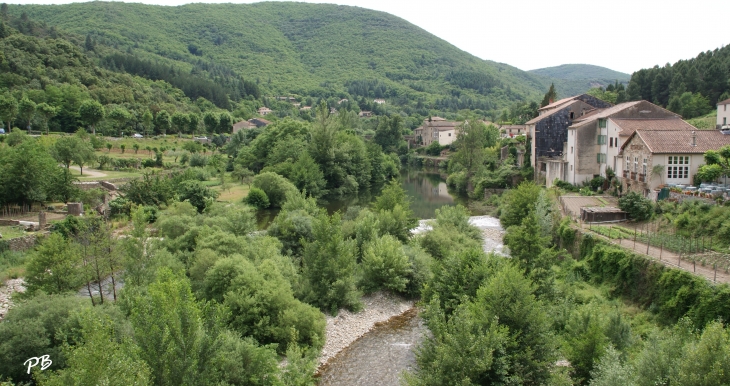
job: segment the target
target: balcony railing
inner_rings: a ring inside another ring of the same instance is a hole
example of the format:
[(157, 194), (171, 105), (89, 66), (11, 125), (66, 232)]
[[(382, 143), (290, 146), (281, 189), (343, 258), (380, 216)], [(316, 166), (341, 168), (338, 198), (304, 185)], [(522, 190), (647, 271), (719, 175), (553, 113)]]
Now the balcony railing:
[(631, 178), (632, 180), (636, 180), (637, 178), (637, 173), (635, 172), (631, 172)]
[(638, 174), (638, 181), (642, 182), (646, 182), (646, 175), (642, 173), (643, 174)]

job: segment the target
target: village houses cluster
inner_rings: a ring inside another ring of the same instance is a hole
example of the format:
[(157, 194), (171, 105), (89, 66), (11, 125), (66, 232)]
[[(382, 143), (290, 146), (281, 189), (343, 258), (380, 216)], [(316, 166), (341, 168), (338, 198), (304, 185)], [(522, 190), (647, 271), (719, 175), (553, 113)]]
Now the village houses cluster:
[[(700, 130), (683, 120), (681, 116), (647, 101), (634, 101), (613, 105), (585, 93), (551, 102), (538, 110), (538, 116), (522, 125), (504, 125), (499, 128), (503, 136), (527, 135), (530, 139), (530, 161), (535, 171), (535, 179), (550, 188), (555, 180), (562, 180), (578, 186), (598, 176), (606, 177), (612, 173), (618, 178), (624, 192), (635, 191), (646, 196), (654, 194), (660, 185), (679, 186), (691, 186), (700, 166), (704, 164), (704, 153), (730, 144), (730, 99), (719, 102), (717, 106), (717, 124), (715, 130)], [(450, 145), (456, 140), (461, 123), (434, 116), (426, 119), (407, 139), (423, 147), (436, 142), (443, 146)], [(260, 117), (235, 123), (233, 131), (265, 126), (270, 123)], [(272, 113), (270, 109), (263, 107), (258, 112), (263, 116)], [(360, 117), (370, 117), (372, 112), (362, 111)], [(386, 103), (381, 98), (376, 103)]]
[(683, 120), (679, 115), (647, 101), (635, 101), (612, 105), (585, 94), (555, 101), (540, 109), (538, 117), (526, 122), (526, 129), (532, 139), (531, 160), (535, 173), (536, 180), (541, 181), (549, 188), (556, 179), (579, 185), (597, 176), (606, 177), (609, 169), (618, 177), (624, 191), (635, 191), (649, 197), (660, 185), (691, 186), (698, 168), (704, 164), (704, 153), (730, 144), (730, 133), (727, 122), (727, 106), (730, 100), (718, 102), (718, 124), (715, 130), (700, 130)]

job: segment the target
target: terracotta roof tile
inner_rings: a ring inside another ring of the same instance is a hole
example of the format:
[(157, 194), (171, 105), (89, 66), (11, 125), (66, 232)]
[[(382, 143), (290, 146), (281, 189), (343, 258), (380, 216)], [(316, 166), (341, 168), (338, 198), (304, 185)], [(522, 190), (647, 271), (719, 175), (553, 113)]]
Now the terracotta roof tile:
[(599, 119), (604, 119), (627, 108), (634, 106), (642, 102), (643, 101), (633, 101), (619, 104), (608, 108), (600, 109), (594, 113), (589, 115), (586, 119), (583, 119), (577, 123), (575, 123), (570, 127), (577, 127), (581, 126), (586, 125)]
[(560, 106), (561, 105), (576, 99), (576, 98), (581, 95), (578, 95), (562, 99), (549, 104), (537, 110), (539, 111), (544, 110), (548, 110), (556, 108)]
[(565, 108), (569, 107), (569, 106), (577, 101), (574, 100), (569, 103), (565, 104), (559, 108), (556, 108), (551, 111), (547, 113), (534, 118), (526, 122), (525, 125), (528, 125), (536, 123), (554, 114), (559, 111), (561, 111)]
[(717, 103), (717, 105), (725, 105), (730, 104), (730, 99), (728, 99)]
[(233, 129), (234, 131), (239, 129), (246, 128), (252, 128), (256, 127), (255, 124), (245, 120), (238, 122), (233, 125)]
[[(683, 153), (687, 154), (696, 153), (704, 153), (709, 150), (716, 150), (726, 145), (730, 145), (730, 135), (725, 135), (717, 130), (700, 130), (694, 131), (696, 138), (696, 146), (692, 146), (692, 139), (693, 131), (687, 130), (637, 130), (634, 135), (639, 136), (652, 153)], [(627, 139), (626, 143), (630, 142)]]
[(667, 118), (663, 119), (611, 119), (615, 124), (621, 128), (620, 136), (629, 136), (637, 130), (699, 130), (682, 119), (676, 118)]

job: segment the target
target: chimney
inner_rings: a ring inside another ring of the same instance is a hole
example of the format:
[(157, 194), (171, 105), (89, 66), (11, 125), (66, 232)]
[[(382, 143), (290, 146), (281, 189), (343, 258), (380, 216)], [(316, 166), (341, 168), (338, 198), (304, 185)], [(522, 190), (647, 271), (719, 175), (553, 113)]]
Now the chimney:
[(696, 146), (696, 132), (694, 131), (692, 131), (692, 144), (691, 144), (693, 147)]
[(549, 100), (549, 104), (553, 104), (554, 102), (553, 98), (550, 98)]

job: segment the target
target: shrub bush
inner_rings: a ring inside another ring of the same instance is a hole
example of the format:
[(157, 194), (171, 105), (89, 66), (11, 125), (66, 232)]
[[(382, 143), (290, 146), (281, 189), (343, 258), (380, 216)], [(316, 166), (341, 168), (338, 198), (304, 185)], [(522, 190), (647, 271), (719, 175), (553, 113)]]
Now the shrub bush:
[(264, 209), (269, 207), (270, 205), (269, 199), (266, 193), (261, 189), (254, 187), (252, 187), (249, 192), (246, 198), (244, 198), (244, 202), (258, 209)]
[(366, 292), (370, 292), (380, 289), (386, 289), (397, 292), (404, 293), (409, 280), (408, 276), (413, 272), (408, 258), (404, 252), (401, 244), (396, 238), (390, 235), (385, 235), (366, 244), (363, 251), (362, 264), (363, 273), (362, 286)]
[(641, 220), (645, 220), (650, 218), (653, 211), (653, 202), (650, 200), (643, 197), (639, 194), (635, 192), (630, 192), (618, 200), (619, 208), (627, 213), (630, 218), (641, 221)]
[(287, 195), (296, 193), (299, 191), (292, 183), (282, 176), (272, 172), (265, 172), (253, 177), (252, 186), (263, 190), (268, 198), (271, 207), (280, 208), (286, 200)]

